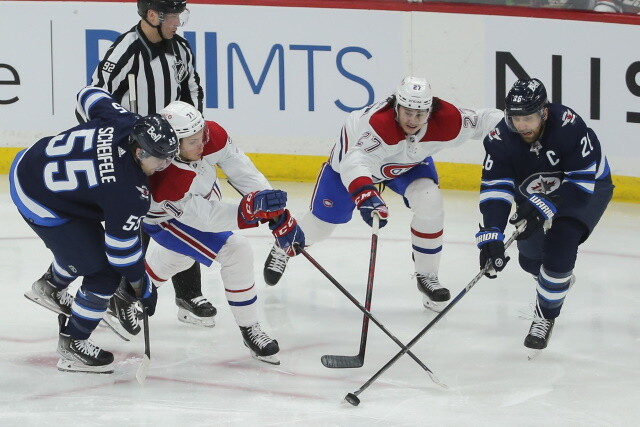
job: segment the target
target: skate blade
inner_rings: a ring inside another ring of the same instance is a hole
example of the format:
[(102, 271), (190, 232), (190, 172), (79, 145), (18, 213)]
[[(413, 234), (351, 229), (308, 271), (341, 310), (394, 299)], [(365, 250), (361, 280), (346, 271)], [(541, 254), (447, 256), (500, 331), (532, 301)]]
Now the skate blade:
[(260, 356), (251, 351), (250, 350), (251, 355), (254, 359), (259, 360), (259, 361), (274, 365), (280, 365), (280, 360), (275, 355), (267, 356)]
[(529, 352), (528, 356), (528, 360), (531, 361), (535, 359), (539, 356), (542, 351), (541, 349), (533, 349)]
[(127, 332), (121, 325), (118, 319), (114, 316), (106, 312), (105, 315), (99, 325), (108, 327), (111, 330), (119, 337), (125, 341), (129, 342), (134, 336)]
[(185, 309), (179, 307), (177, 316), (178, 320), (184, 323), (191, 324), (198, 326), (204, 327), (211, 328), (215, 326), (215, 321), (214, 316), (210, 317), (200, 317), (196, 316), (192, 313)]
[(58, 314), (63, 314), (67, 317), (71, 317), (69, 313), (62, 312), (57, 306), (51, 305), (48, 301), (41, 297), (37, 295), (32, 291), (25, 292), (24, 296), (31, 301), (45, 308)]
[(107, 365), (101, 366), (90, 366), (79, 362), (60, 358), (57, 364), (57, 369), (64, 372), (81, 373), (110, 374), (114, 372), (113, 363)]
[(423, 295), (423, 306), (428, 309), (437, 313), (440, 313), (445, 308), (448, 303), (448, 301), (438, 302), (433, 301), (430, 299), (425, 295)]

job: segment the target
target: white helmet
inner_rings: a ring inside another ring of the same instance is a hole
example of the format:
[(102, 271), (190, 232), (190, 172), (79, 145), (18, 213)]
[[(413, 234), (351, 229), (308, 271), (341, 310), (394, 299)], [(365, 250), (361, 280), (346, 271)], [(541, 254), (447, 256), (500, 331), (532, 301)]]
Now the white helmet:
[(433, 98), (430, 85), (424, 78), (405, 76), (395, 91), (396, 101), (395, 99), (396, 107), (400, 105), (406, 108), (420, 110), (427, 110), (431, 108)]
[(172, 101), (171, 103), (161, 110), (159, 112), (171, 125), (179, 139), (186, 138), (195, 134), (204, 128), (205, 124), (205, 121), (201, 113), (194, 106), (182, 101)]

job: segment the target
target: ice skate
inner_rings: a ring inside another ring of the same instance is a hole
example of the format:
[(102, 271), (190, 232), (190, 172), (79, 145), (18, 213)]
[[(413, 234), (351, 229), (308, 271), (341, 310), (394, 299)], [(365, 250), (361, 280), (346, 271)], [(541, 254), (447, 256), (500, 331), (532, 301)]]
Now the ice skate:
[(94, 373), (100, 373), (104, 374), (113, 373), (113, 364), (114, 358), (112, 353), (104, 350), (92, 343), (89, 339), (83, 340), (74, 339), (68, 335), (64, 333), (66, 326), (66, 316), (59, 314), (59, 325), (60, 329), (58, 346), (57, 351), (60, 356), (57, 366), (60, 371)]
[(215, 322), (214, 318), (217, 313), (217, 309), (203, 296), (199, 296), (191, 299), (184, 299), (176, 297), (175, 301), (178, 308), (178, 312), (177, 317), (181, 322), (188, 323), (205, 327), (215, 327)]
[(533, 350), (528, 354), (528, 359), (531, 360), (537, 357), (541, 351), (547, 347), (555, 323), (555, 319), (545, 319), (542, 315), (537, 305), (534, 311), (533, 320), (529, 332), (524, 341), (525, 348), (526, 347)]
[(416, 273), (417, 285), (418, 289), (423, 295), (423, 306), (426, 308), (436, 312), (441, 312), (445, 307), (450, 298), (450, 294), (449, 290), (441, 286), (438, 279), (437, 274), (433, 273), (427, 274)]
[(273, 286), (278, 283), (285, 271), (289, 258), (281, 249), (274, 245), (273, 246), (264, 264), (263, 274), (266, 284)]
[(53, 285), (51, 282), (52, 275), (51, 270), (51, 266), (42, 277), (32, 284), (32, 289), (24, 294), (26, 298), (42, 306), (59, 314), (63, 314), (68, 317), (71, 315), (71, 307), (74, 297), (68, 293), (66, 289), (61, 290)]
[(261, 330), (259, 322), (247, 327), (240, 327), (245, 346), (249, 348), (252, 355), (252, 357), (270, 364), (279, 365), (281, 361), (275, 356), (279, 351), (279, 346), (276, 340), (273, 339)]
[(141, 331), (142, 317), (142, 309), (137, 299), (132, 296), (120, 286), (109, 302), (109, 306), (102, 321), (106, 325), (123, 340), (129, 341)]

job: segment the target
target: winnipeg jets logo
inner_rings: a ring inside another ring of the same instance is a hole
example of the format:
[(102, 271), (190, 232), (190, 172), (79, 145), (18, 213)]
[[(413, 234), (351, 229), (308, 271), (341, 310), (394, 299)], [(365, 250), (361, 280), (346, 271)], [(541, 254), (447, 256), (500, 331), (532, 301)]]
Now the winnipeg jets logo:
[(500, 132), (498, 128), (494, 128), (493, 130), (489, 132), (488, 137), (490, 141), (493, 141), (494, 139), (499, 140), (501, 140), (500, 136)]
[(548, 194), (556, 190), (560, 185), (560, 179), (556, 177), (552, 176), (543, 177), (541, 174), (538, 178), (529, 183), (527, 190), (529, 194), (538, 193)]
[(562, 127), (563, 127), (568, 124), (573, 124), (575, 121), (575, 113), (568, 109), (563, 113), (562, 118)]
[(140, 198), (143, 200), (149, 200), (150, 196), (150, 193), (148, 189), (145, 185), (141, 185), (143, 186), (136, 186), (136, 188), (140, 193)]
[(185, 80), (188, 74), (187, 67), (185, 63), (181, 60), (176, 60), (174, 64), (173, 63), (174, 74), (176, 81), (176, 82), (180, 84), (183, 80)]

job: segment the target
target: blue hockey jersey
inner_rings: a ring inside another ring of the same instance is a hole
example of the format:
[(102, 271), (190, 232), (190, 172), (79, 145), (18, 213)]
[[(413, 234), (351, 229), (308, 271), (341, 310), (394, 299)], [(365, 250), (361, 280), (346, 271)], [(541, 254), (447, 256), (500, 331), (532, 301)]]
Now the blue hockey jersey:
[(483, 167), (480, 196), (480, 207), (485, 227), (498, 227), (504, 231), (513, 202), (520, 203), (532, 193), (558, 194), (561, 201), (557, 216), (571, 216), (582, 207), (586, 206), (593, 194), (597, 183), (603, 181), (611, 183), (610, 169), (597, 136), (573, 110), (561, 104), (547, 104), (548, 116), (544, 130), (539, 140), (532, 144), (528, 144), (516, 133), (508, 129), (504, 119), (484, 138), (485, 155)]
[(71, 219), (75, 219), (104, 222), (105, 236), (104, 240), (106, 256), (111, 265), (131, 282), (138, 280), (144, 275), (143, 252), (139, 236), (139, 226), (150, 205), (150, 197), (147, 178), (129, 150), (129, 134), (139, 116), (129, 112), (114, 101), (106, 91), (93, 87), (86, 87), (78, 93), (78, 109), (86, 122), (52, 137), (45, 137), (17, 155), (11, 168), (12, 197), (21, 214), (31, 223), (42, 226), (54, 226), (63, 224)]

